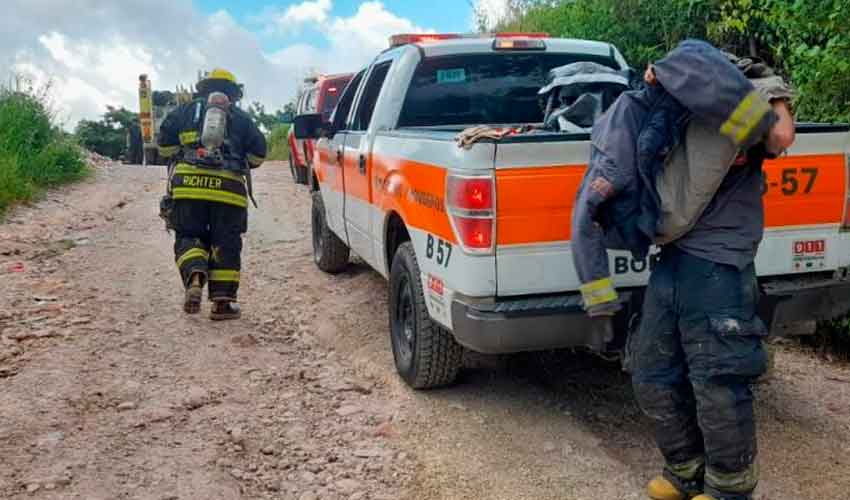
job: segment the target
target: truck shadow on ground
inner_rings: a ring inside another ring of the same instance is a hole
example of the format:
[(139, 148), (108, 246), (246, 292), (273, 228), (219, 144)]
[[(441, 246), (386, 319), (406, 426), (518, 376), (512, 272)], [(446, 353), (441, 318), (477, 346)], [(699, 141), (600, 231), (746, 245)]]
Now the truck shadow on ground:
[[(526, 418), (539, 418), (541, 422), (563, 428), (568, 437), (569, 428), (576, 428), (595, 437), (595, 443), (606, 456), (623, 464), (638, 477), (649, 479), (660, 470), (662, 459), (656, 448), (649, 420), (643, 415), (636, 402), (629, 375), (621, 370), (619, 362), (604, 360), (590, 353), (577, 351), (548, 351), (507, 356), (470, 355), (457, 386), (431, 394), (452, 404), (464, 403), (490, 409), (490, 414), (515, 413), (507, 408), (538, 408), (526, 411)], [(836, 447), (836, 453), (847, 440), (840, 439), (830, 445), (829, 429), (835, 430), (847, 425), (847, 416), (850, 410), (838, 408), (828, 397), (801, 391), (782, 371), (783, 366), (778, 365), (778, 375), (754, 384), (760, 440), (764, 445), (762, 463), (789, 462), (805, 467), (804, 449), (827, 445)], [(805, 437), (796, 452), (786, 444), (785, 435), (790, 432)], [(772, 471), (765, 470), (765, 476), (770, 476)]]
[[(428, 392), (429, 397), (444, 400), (449, 406), (466, 405), (492, 416), (501, 414), (514, 416), (516, 422), (504, 421), (505, 425), (533, 425), (536, 419), (542, 426), (554, 429), (554, 444), (560, 448), (559, 439), (569, 440), (573, 429), (578, 429), (581, 434), (592, 437), (591, 441), (597, 449), (613, 460), (620, 462), (637, 475), (648, 477), (659, 470), (661, 458), (655, 448), (651, 427), (635, 401), (629, 375), (621, 370), (619, 361), (608, 361), (587, 352), (563, 350), (499, 356), (472, 354), (467, 355), (464, 368), (456, 385), (448, 389)], [(564, 429), (563, 436), (559, 436), (559, 428)]]

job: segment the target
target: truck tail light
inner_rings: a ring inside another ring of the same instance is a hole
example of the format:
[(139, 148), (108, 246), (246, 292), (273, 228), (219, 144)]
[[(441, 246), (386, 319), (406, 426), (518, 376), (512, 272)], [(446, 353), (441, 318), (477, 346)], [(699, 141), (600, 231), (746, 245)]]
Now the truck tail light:
[(495, 184), (492, 176), (470, 176), (449, 174), (447, 178), (446, 197), (449, 217), (456, 236), (463, 250), (468, 253), (481, 254), (492, 254), (494, 250), (496, 226)]
[(531, 38), (526, 39), (510, 38), (495, 38), (493, 45), (494, 50), (545, 50), (546, 46), (545, 41), (541, 39)]
[(493, 219), (471, 218), (459, 216), (455, 216), (453, 222), (462, 244), (466, 249), (478, 252), (483, 250), (488, 251), (492, 248), (493, 238)]

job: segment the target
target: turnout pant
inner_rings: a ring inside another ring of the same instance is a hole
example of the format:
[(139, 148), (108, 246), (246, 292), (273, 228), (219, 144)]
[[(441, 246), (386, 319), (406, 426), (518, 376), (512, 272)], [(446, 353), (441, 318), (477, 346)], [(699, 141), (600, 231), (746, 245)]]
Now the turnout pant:
[(188, 286), (193, 273), (201, 273), (208, 282), (209, 296), (211, 300), (236, 300), (240, 280), (242, 235), (247, 229), (247, 209), (219, 202), (199, 200), (182, 200), (175, 200), (173, 216), (176, 235), (174, 248), (176, 263), (181, 275), (184, 285)]
[(701, 259), (670, 247), (663, 249), (647, 288), (640, 327), (631, 336), (627, 344), (626, 367), (632, 374), (636, 398), (643, 411), (653, 421), (657, 443), (666, 461), (665, 475), (684, 491), (704, 491), (720, 500), (749, 500), (758, 480), (755, 460), (757, 452), (751, 383), (766, 370), (766, 354), (762, 344), (766, 329), (755, 313), (759, 295), (753, 264), (742, 269)]

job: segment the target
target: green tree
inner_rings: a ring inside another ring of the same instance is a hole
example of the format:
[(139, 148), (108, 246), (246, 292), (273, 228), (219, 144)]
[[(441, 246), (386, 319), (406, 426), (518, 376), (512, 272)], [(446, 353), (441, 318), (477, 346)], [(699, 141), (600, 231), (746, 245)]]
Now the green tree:
[(132, 127), (137, 126), (138, 120), (137, 114), (124, 108), (117, 108), (107, 105), (107, 111), (99, 121), (83, 120), (79, 122), (75, 130), (75, 134), (79, 143), (86, 148), (97, 153), (117, 160), (125, 150), (127, 131)]
[(248, 111), (249, 116), (256, 122), (261, 129), (268, 133), (281, 123), (280, 111), (273, 114), (270, 114), (266, 112), (264, 105), (257, 101), (253, 101), (249, 106)]
[[(555, 36), (607, 41), (618, 47), (632, 66), (639, 69), (660, 57), (683, 39), (691, 37), (702, 38), (739, 55), (754, 55), (763, 59), (792, 81), (799, 93), (795, 101), (797, 117), (800, 121), (847, 122), (850, 118), (850, 58), (850, 0), (511, 0), (509, 15), (496, 26), (497, 31), (543, 31)], [(488, 25), (487, 20), (479, 18), (479, 24)]]

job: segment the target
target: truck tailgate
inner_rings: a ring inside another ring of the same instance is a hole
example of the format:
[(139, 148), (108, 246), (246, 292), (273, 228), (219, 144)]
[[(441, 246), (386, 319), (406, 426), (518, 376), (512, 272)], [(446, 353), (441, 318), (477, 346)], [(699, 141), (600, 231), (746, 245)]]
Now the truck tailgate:
[[(570, 245), (571, 213), (576, 194), (586, 167), (589, 150), (587, 137), (544, 135), (517, 138), (499, 143), (496, 149), (497, 237), (496, 258), (498, 295), (503, 296), (554, 293), (578, 289), (579, 283), (573, 265)], [(760, 276), (783, 275), (831, 271), (850, 265), (850, 233), (843, 231), (848, 179), (846, 166), (849, 136), (845, 128), (799, 127), (797, 141), (787, 156), (765, 162), (765, 235), (756, 260), (757, 271)], [(609, 252), (612, 273), (618, 287), (641, 286), (646, 284), (651, 266), (648, 261), (635, 261), (625, 252)]]
[(847, 197), (847, 166), (848, 132), (833, 132), (812, 128), (800, 127), (794, 146), (786, 156), (764, 162), (764, 179), (765, 233), (756, 262), (758, 274), (762, 276), (830, 271), (850, 265), (850, 234), (842, 231)]
[(558, 292), (577, 289), (579, 284), (573, 265), (570, 249), (570, 220), (575, 196), (585, 170), (589, 151), (589, 143), (585, 138), (568, 140), (563, 136), (544, 135), (532, 142), (525, 140), (498, 143), (495, 154), (497, 214), (497, 240), (496, 257), (498, 294), (504, 296)]

